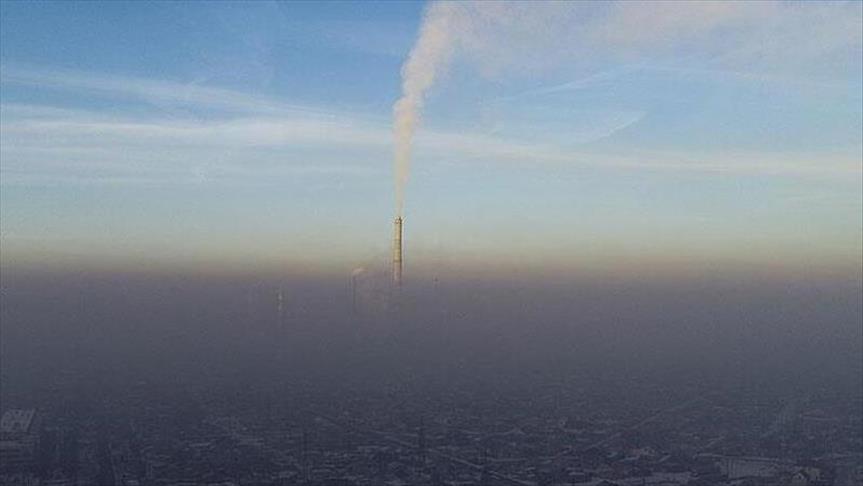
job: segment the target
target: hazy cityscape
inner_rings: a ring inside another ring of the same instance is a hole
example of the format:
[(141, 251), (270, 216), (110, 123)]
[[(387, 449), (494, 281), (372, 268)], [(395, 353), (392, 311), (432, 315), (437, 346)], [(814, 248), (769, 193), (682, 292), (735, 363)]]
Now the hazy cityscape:
[[(375, 313), (346, 285), (242, 279), (218, 280), (172, 275), (160, 277), (101, 275), (18, 277), (4, 280), (3, 333), (3, 421), (17, 409), (32, 412), (26, 432), (4, 428), (4, 484), (473, 484), (594, 485), (859, 484), (861, 471), (861, 336), (854, 320), (860, 312), (859, 286), (792, 288), (772, 282), (689, 283), (699, 288), (665, 288), (646, 283), (559, 283), (557, 291), (508, 283), (472, 283), (473, 298), (463, 298), (456, 282), (405, 287), (401, 309)], [(823, 300), (847, 314), (846, 326), (818, 310)], [(713, 317), (724, 324), (709, 331), (692, 327)], [(540, 319), (543, 324), (522, 328), (529, 319)], [(745, 315), (758, 317), (748, 324), (736, 320)]]
[(0, 486), (863, 486), (863, 1), (311, 1), (197, 2), (1, 0), (0, 16)]

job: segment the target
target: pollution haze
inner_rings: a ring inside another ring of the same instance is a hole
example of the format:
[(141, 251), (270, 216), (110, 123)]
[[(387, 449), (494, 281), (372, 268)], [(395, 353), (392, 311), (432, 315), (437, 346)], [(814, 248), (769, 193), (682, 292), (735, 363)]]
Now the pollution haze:
[(863, 5), (859, 2), (180, 2), (8, 2), (0, 3), (0, 481), (10, 485), (306, 485), (863, 486)]

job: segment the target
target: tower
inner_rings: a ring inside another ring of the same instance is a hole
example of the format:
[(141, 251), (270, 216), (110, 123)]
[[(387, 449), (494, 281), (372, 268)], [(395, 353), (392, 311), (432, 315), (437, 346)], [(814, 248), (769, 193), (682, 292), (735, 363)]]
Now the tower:
[(365, 269), (361, 267), (353, 270), (351, 274), (350, 284), (351, 311), (354, 316), (358, 316), (360, 312), (360, 306), (361, 302), (359, 293), (360, 277), (364, 273)]
[(357, 276), (355, 273), (351, 275), (350, 285), (351, 303), (351, 311), (352, 315), (356, 316), (358, 310), (357, 287)]
[(285, 302), (283, 290), (280, 286), (278, 291), (277, 298), (277, 318), (280, 325), (285, 323)]
[(398, 288), (402, 286), (402, 234), (403, 220), (399, 215), (394, 222), (394, 233), (392, 263), (393, 266), (392, 271), (393, 285)]
[(309, 450), (309, 440), (308, 431), (305, 424), (302, 429), (301, 446), (302, 472), (305, 483), (310, 480), (310, 473)]
[(420, 466), (424, 467), (426, 463), (426, 438), (424, 420), (421, 416), (418, 432), (418, 458)]

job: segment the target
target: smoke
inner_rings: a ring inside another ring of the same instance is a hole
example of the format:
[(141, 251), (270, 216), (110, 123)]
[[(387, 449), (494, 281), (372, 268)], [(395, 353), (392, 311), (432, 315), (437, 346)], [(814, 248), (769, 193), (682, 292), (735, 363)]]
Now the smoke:
[(402, 95), (394, 105), (395, 167), (395, 188), (397, 215), (402, 216), (405, 190), (410, 168), (412, 143), (420, 120), (426, 95), (456, 56), (485, 77), (543, 79), (537, 74), (592, 75), (621, 63), (663, 69), (672, 68), (681, 59), (686, 59), (689, 67), (695, 66), (715, 72), (743, 73), (758, 80), (762, 75), (779, 74), (794, 77), (820, 77), (859, 71), (859, 54), (863, 40), (859, 26), (863, 18), (860, 2), (833, 4), (788, 4), (780, 2), (701, 2), (691, 1), (609, 2), (489, 1), (443, 1), (430, 4), (426, 10), (417, 40), (402, 68)]
[(451, 59), (454, 46), (454, 24), (457, 20), (459, 10), (456, 5), (446, 2), (431, 4), (426, 12), (418, 39), (402, 69), (402, 96), (394, 105), (395, 164), (395, 188), (397, 215), (402, 216), (404, 204), (404, 192), (409, 173), (412, 143), (420, 117), (426, 94)]

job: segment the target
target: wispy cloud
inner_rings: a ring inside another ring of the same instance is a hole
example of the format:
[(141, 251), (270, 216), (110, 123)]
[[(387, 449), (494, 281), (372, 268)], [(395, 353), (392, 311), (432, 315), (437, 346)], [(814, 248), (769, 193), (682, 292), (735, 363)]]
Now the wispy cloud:
[[(0, 105), (0, 170), (3, 184), (73, 183), (150, 184), (196, 183), (233, 180), (250, 183), (276, 177), (326, 176), (361, 177), (390, 171), (391, 130), (387, 118), (298, 105), (232, 90), (159, 80), (3, 66), (2, 82), (67, 91), (82, 91), (95, 98), (122, 98), (160, 105), (174, 104), (198, 111), (223, 110), (220, 114), (207, 116), (179, 116), (172, 114), (120, 115), (101, 111), (5, 102)], [(738, 154), (624, 153), (610, 154), (579, 150), (571, 144), (555, 143), (554, 138), (520, 139), (492, 134), (426, 130), (416, 140), (423, 157), (439, 158), (449, 164), (503, 162), (511, 164), (614, 168), (621, 170), (647, 170), (781, 174), (797, 176), (832, 176), (861, 173), (860, 153), (799, 155), (750, 153)], [(580, 137), (568, 132), (567, 140), (584, 141), (608, 136), (641, 120), (642, 112), (613, 117), (584, 130)]]
[(633, 2), (499, 2), (493, 1), (456, 3), (460, 10), (457, 24), (452, 27), (458, 40), (457, 54), (471, 61), (486, 75), (495, 76), (569, 64), (590, 65), (597, 62), (601, 65), (611, 60), (624, 63), (657, 62), (685, 58), (714, 68), (750, 72), (767, 72), (817, 76), (860, 66), (859, 53), (863, 39), (859, 25), (863, 19), (863, 7), (860, 2), (735, 2), (666, 0)]
[[(247, 119), (202, 123), (150, 120), (89, 121), (79, 114), (76, 119), (3, 120), (1, 138), (3, 184), (36, 183), (40, 180), (53, 181), (155, 184), (161, 181), (172, 184), (234, 179), (238, 182), (265, 181), (272, 177), (333, 176), (357, 177), (388, 172), (389, 129), (385, 126), (356, 126), (297, 120)], [(597, 167), (623, 170), (790, 175), (795, 176), (836, 176), (861, 173), (860, 154), (824, 156), (819, 154), (803, 155), (745, 153), (729, 154), (633, 153), (613, 155), (591, 152), (581, 152), (549, 144), (511, 142), (492, 136), (428, 131), (418, 138), (418, 145), (425, 158), (438, 158), (453, 163), (499, 163), (545, 167)], [(324, 152), (349, 150), (355, 163), (344, 164), (344, 151), (335, 156)]]
[(334, 115), (331, 111), (300, 105), (286, 103), (282, 101), (264, 96), (252, 95), (228, 89), (201, 85), (194, 82), (180, 82), (68, 70), (45, 69), (15, 65), (2, 65), (0, 69), (0, 83), (41, 87), (69, 91), (76, 91), (102, 97), (112, 97), (137, 100), (159, 106), (172, 106), (221, 110), (238, 113), (272, 114), (300, 113), (310, 116), (314, 115), (327, 117)]
[(501, 98), (502, 101), (518, 100), (578, 91), (603, 89), (629, 82), (640, 76), (656, 74), (679, 79), (691, 79), (719, 83), (741, 83), (764, 84), (793, 89), (802, 93), (819, 96), (839, 93), (858, 98), (863, 96), (859, 89), (859, 81), (853, 80), (823, 79), (815, 77), (804, 77), (756, 71), (702, 67), (687, 67), (677, 64), (643, 63), (629, 64), (616, 68), (598, 72), (569, 81), (533, 88), (516, 94)]

